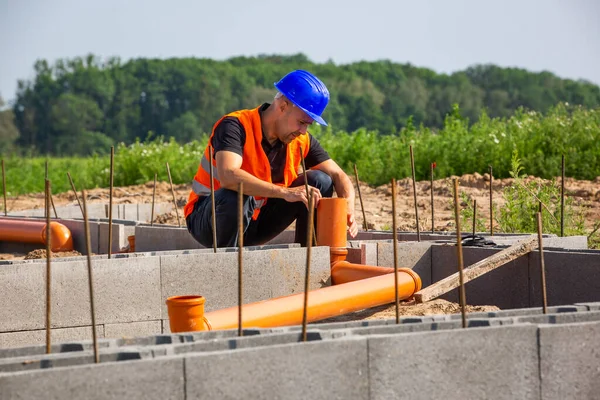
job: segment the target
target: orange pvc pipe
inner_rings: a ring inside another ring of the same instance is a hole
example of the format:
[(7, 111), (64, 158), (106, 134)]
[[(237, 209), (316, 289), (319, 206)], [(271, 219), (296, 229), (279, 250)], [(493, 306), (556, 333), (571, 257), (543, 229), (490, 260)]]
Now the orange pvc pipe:
[[(24, 220), (17, 220), (0, 218), (0, 241), (40, 244), (46, 245), (46, 221)], [(73, 240), (70, 230), (64, 225), (57, 222), (50, 222), (50, 230), (52, 251), (69, 251), (73, 250)]]
[[(356, 311), (391, 303), (395, 302), (394, 274), (388, 274), (362, 280), (314, 290), (309, 292), (307, 312), (308, 322), (316, 321)], [(243, 306), (243, 327), (272, 327), (296, 325), (301, 324), (303, 319), (304, 293), (291, 295), (249, 304)], [(238, 327), (238, 306), (211, 312), (204, 314), (212, 330), (233, 329)], [(399, 299), (408, 299), (421, 289), (421, 281), (419, 276), (411, 270), (403, 268), (399, 270), (398, 279)]]
[(319, 246), (328, 246), (332, 248), (346, 248), (347, 244), (347, 201), (343, 198), (320, 198), (317, 208), (317, 241)]
[(204, 310), (205, 298), (201, 296), (193, 295), (187, 296), (175, 296), (169, 297), (166, 301), (170, 325), (170, 330), (172, 333), (209, 330), (209, 326), (204, 315)]
[[(361, 280), (383, 275), (394, 273), (394, 268), (356, 264), (345, 261), (340, 261), (333, 264), (331, 271), (331, 276), (332, 284), (335, 285)], [(399, 269), (400, 271), (404, 269)]]

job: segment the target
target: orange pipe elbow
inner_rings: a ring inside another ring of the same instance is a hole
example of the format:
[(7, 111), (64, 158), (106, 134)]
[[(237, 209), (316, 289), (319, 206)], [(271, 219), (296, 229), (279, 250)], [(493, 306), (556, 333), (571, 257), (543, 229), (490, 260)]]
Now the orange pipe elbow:
[[(0, 219), (0, 241), (39, 244), (46, 245), (46, 225), (45, 221)], [(50, 222), (51, 248), (52, 252), (63, 251), (69, 251), (73, 250), (73, 240), (70, 230), (64, 225), (57, 222)]]
[[(316, 321), (394, 302), (395, 298), (394, 274), (387, 274), (362, 280), (310, 291), (308, 297), (307, 317), (309, 322)], [(242, 327), (274, 327), (296, 325), (301, 324), (303, 319), (304, 294), (300, 293), (255, 303), (247, 304), (242, 307)], [(205, 317), (212, 330), (232, 329), (238, 327), (238, 306), (206, 313)], [(412, 297), (421, 287), (421, 281), (418, 275), (409, 269), (402, 269), (398, 275), (398, 283), (399, 299), (403, 300)]]

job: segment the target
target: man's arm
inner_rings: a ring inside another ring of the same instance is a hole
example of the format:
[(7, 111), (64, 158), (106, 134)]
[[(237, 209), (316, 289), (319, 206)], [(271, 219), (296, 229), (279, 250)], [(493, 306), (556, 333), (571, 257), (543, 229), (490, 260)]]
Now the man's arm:
[(327, 173), (332, 178), (337, 195), (341, 198), (345, 198), (347, 201), (347, 219), (348, 229), (351, 236), (355, 237), (358, 231), (358, 226), (356, 222), (354, 214), (355, 195), (354, 188), (352, 183), (345, 172), (341, 169), (337, 163), (331, 159), (329, 159), (311, 168)]
[[(245, 195), (273, 198), (282, 198), (289, 202), (301, 201), (308, 206), (308, 198), (306, 194), (306, 190), (304, 186), (287, 188), (270, 183), (262, 180), (241, 169), (242, 163), (242, 156), (231, 151), (219, 151), (216, 155), (216, 159), (218, 175), (221, 187), (232, 190), (237, 191), (239, 182), (243, 182), (243, 191)], [(320, 192), (317, 188), (309, 187), (309, 190), (316, 200), (321, 198)], [(319, 202), (315, 201), (315, 206)]]

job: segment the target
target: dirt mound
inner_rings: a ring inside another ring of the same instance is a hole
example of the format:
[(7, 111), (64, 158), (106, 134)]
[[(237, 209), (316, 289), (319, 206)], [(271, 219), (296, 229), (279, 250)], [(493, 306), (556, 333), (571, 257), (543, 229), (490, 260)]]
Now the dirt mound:
[[(37, 249), (28, 253), (23, 259), (46, 259), (46, 249)], [(69, 257), (82, 256), (82, 254), (75, 250), (71, 251), (61, 252), (52, 252), (51, 256), (52, 258)]]

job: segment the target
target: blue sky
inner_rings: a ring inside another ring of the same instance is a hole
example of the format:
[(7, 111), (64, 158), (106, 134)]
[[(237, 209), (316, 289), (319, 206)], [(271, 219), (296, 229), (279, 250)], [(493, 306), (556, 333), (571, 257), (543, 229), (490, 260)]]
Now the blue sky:
[(363, 1), (347, 0), (261, 1), (233, 0), (229, 1), (87, 0), (0, 0), (0, 95), (7, 101), (15, 98), (17, 79), (32, 79), (34, 60), (43, 58), (53, 62), (59, 58), (69, 58), (92, 53), (101, 57), (119, 56), (124, 60), (134, 57), (204, 57), (220, 59), (241, 55), (304, 53), (315, 62), (333, 61), (338, 64), (362, 60), (387, 59), (429, 68), (442, 73), (450, 73), (475, 64), (491, 63), (537, 71), (547, 70), (565, 78), (584, 79), (600, 85), (600, 0), (513, 0), (491, 1), (481, 0)]

